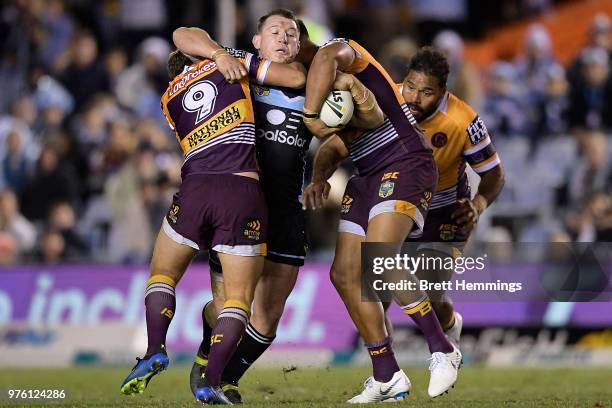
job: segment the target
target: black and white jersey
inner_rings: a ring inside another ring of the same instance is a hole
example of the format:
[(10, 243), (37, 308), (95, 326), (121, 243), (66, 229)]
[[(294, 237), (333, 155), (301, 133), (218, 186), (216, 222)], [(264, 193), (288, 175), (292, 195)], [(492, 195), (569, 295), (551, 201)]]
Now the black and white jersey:
[(268, 202), (268, 206), (277, 209), (301, 209), (300, 198), (302, 192), (307, 152), (312, 136), (303, 123), (303, 111), (305, 90), (295, 90), (277, 87), (267, 87), (259, 85), (251, 85), (256, 127), (256, 142), (258, 163), (261, 170), (261, 184)]

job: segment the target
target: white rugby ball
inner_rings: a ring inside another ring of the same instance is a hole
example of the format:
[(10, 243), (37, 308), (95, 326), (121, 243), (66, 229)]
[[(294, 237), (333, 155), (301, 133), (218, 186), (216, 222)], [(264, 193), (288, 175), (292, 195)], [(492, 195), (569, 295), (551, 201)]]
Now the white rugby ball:
[(332, 90), (324, 102), (320, 112), (320, 118), (328, 127), (341, 127), (346, 125), (351, 119), (353, 115), (354, 107), (352, 96), (349, 91)]

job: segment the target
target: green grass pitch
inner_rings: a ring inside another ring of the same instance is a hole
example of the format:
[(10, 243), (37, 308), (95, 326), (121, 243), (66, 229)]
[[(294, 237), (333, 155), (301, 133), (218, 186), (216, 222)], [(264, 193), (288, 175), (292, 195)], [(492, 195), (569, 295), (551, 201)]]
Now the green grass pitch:
[[(405, 370), (411, 379), (413, 386), (410, 396), (396, 406), (417, 407), (565, 407), (612, 407), (612, 369), (598, 369), (590, 368), (562, 369), (490, 368), (466, 367), (461, 370), (456, 387), (448, 394), (432, 400), (426, 394), (428, 375), (426, 368), (410, 368)], [(175, 366), (153, 379), (144, 394), (128, 397), (119, 394), (119, 385), (130, 368), (81, 368), (59, 369), (0, 369), (0, 406), (28, 407), (32, 406), (65, 407), (194, 407), (200, 405), (192, 399), (188, 384), (189, 366)], [(254, 369), (247, 373), (241, 386), (245, 400), (251, 407), (287, 406), (291, 407), (346, 406), (345, 401), (360, 391), (362, 382), (369, 373), (367, 368), (332, 367), (327, 369), (299, 368), (286, 373), (281, 369)], [(29, 389), (66, 389), (67, 397), (64, 401), (49, 402), (28, 400), (10, 401), (7, 397), (8, 388)]]

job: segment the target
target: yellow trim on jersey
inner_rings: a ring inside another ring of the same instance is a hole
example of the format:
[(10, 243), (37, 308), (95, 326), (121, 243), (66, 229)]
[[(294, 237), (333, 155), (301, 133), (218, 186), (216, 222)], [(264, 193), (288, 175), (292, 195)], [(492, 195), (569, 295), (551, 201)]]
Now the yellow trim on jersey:
[(413, 218), (415, 217), (417, 210), (416, 206), (413, 204), (407, 201), (400, 200), (396, 200), (395, 205), (394, 212), (403, 214)]
[(226, 133), (240, 124), (246, 122), (254, 123), (254, 118), (247, 99), (240, 99), (227, 107), (220, 111), (181, 140), (180, 144), (185, 154), (199, 147), (213, 139)]

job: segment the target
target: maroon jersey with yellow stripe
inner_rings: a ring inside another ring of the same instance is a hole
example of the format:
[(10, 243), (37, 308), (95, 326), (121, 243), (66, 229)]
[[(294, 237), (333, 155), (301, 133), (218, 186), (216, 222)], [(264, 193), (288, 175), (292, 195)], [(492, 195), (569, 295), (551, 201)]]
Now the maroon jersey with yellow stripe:
[[(205, 59), (188, 68), (171, 82), (161, 99), (162, 110), (170, 126), (174, 131), (185, 157), (182, 172), (183, 177), (189, 174), (222, 174), (253, 171), (257, 171), (255, 151), (255, 134), (254, 115), (249, 85), (249, 78), (245, 77), (237, 83), (228, 83), (213, 61)], [(249, 71), (249, 77), (260, 83), (264, 80), (270, 61), (260, 59), (249, 53), (228, 48), (229, 53), (243, 62)]]
[[(477, 113), (466, 103), (451, 93), (447, 93), (434, 113), (419, 123), (434, 149), (434, 157), (438, 168), (439, 176), (436, 192), (430, 202), (430, 210), (456, 203), (457, 198), (467, 197), (471, 194), (465, 170), (467, 162), (477, 173), (482, 173), (500, 164), (500, 159), (492, 143), (484, 123)], [(401, 84), (397, 86), (401, 93)]]
[(363, 132), (359, 138), (347, 146), (350, 151), (350, 155), (360, 174), (369, 174), (388, 164), (406, 158), (409, 154), (420, 153), (431, 154), (431, 149), (424, 137), (416, 125), (416, 121), (392, 79), (383, 67), (374, 58), (370, 53), (353, 40), (341, 39), (334, 39), (327, 43), (341, 42), (348, 45), (355, 51), (355, 58), (353, 62), (344, 72), (355, 75), (375, 96), (378, 104), (386, 116), (386, 120), (379, 128)]

